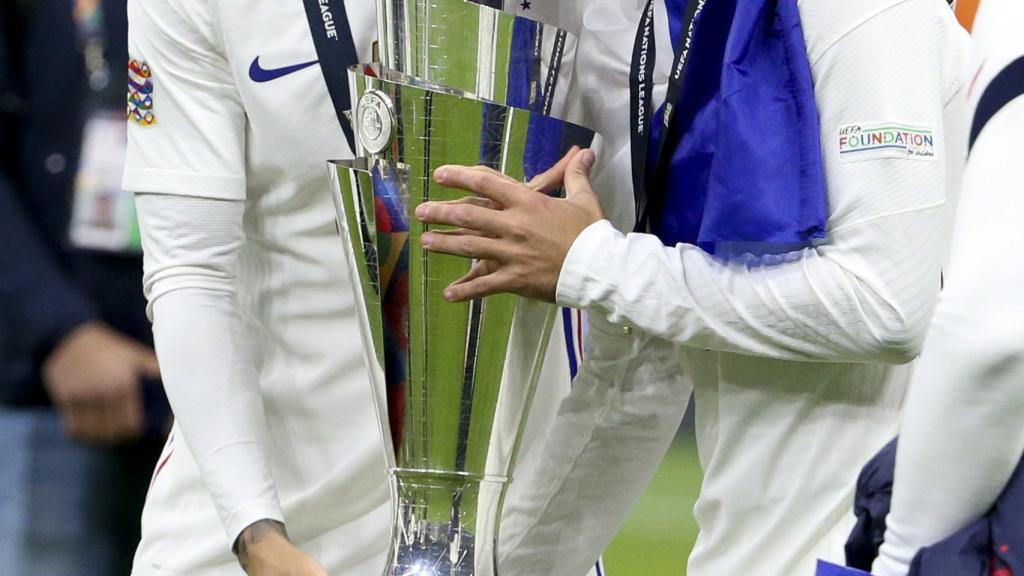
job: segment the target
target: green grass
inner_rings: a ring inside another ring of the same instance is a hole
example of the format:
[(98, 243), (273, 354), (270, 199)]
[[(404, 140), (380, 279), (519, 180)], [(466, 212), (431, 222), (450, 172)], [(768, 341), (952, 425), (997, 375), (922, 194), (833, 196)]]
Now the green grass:
[(697, 529), (692, 516), (692, 506), (698, 495), (702, 476), (693, 439), (678, 440), (666, 457), (661, 467), (630, 517), (605, 554), (605, 565), (610, 576), (685, 576), (686, 559), (696, 539)]

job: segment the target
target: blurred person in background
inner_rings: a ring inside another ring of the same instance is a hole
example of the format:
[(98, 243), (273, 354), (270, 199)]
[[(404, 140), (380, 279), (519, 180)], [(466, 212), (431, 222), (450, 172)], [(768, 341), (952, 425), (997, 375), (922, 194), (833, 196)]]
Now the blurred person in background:
[(122, 194), (119, 183), (125, 143), (126, 21), (124, 0), (6, 0), (0, 4), (0, 272), (0, 506), (0, 573), (22, 576), (127, 575), (139, 532), (139, 517), (152, 469), (156, 465), (170, 413), (163, 395), (141, 292), (142, 265), (130, 195)]

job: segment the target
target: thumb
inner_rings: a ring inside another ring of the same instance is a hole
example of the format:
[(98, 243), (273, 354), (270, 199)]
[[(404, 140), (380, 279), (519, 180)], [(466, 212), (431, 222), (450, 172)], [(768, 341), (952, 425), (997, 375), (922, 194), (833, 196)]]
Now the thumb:
[(565, 175), (565, 171), (572, 158), (578, 155), (579, 147), (574, 144), (569, 152), (559, 160), (556, 164), (546, 171), (534, 177), (528, 184), (538, 191), (544, 193), (548, 193), (562, 187)]
[(590, 185), (590, 171), (595, 161), (595, 156), (592, 150), (588, 149), (583, 149), (573, 156), (566, 170), (565, 179), (565, 187), (567, 199), (574, 200), (578, 200), (594, 195)]

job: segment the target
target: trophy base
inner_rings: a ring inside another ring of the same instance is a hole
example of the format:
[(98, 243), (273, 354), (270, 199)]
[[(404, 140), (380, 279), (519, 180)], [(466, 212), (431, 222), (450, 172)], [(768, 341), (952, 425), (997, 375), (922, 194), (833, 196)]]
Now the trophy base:
[(447, 473), (404, 470), (392, 470), (392, 479), (397, 496), (394, 535), (385, 576), (496, 576), (496, 545), (500, 506), (506, 485), (505, 479)]

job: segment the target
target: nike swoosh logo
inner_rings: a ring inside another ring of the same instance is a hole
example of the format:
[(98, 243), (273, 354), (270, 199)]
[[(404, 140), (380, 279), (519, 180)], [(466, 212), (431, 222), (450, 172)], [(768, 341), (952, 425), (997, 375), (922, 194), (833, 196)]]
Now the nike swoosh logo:
[(266, 69), (260, 66), (259, 61), (259, 56), (257, 56), (250, 65), (249, 72), (249, 76), (252, 81), (259, 83), (269, 82), (298, 71), (319, 64), (318, 60), (302, 63), (274, 69)]

